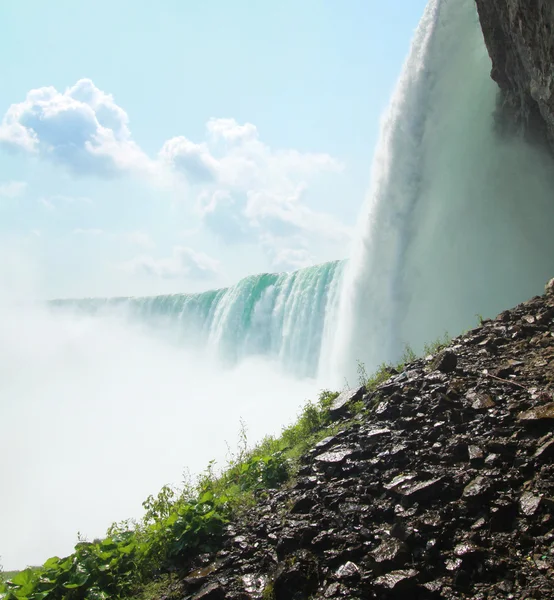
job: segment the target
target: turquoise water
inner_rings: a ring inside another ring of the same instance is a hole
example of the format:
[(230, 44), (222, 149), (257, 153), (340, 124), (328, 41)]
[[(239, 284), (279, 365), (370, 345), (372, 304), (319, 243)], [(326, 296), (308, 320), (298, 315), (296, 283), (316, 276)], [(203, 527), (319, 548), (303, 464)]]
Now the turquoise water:
[(334, 313), (344, 262), (334, 261), (288, 273), (254, 275), (245, 278), (232, 287), (192, 294), (176, 294), (146, 297), (70, 299), (53, 301), (55, 306), (82, 310), (89, 313), (118, 310), (144, 323), (166, 328), (179, 343), (194, 345), (213, 354), (218, 359), (228, 364), (235, 364), (248, 357), (261, 356), (277, 361), (289, 372), (295, 375), (313, 377), (318, 373), (323, 339), (329, 328), (328, 320)]

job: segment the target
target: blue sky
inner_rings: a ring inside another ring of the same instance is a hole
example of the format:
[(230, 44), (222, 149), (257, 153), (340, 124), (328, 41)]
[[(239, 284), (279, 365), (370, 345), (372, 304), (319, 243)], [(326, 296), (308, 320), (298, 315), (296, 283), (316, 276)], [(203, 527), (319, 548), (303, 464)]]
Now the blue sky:
[(280, 2), (235, 0), (132, 2), (126, 0), (34, 3), (6, 0), (0, 4), (0, 50), (4, 58), (0, 98), (0, 248), (8, 263), (30, 265), (42, 296), (136, 295), (199, 290), (227, 285), (253, 272), (291, 269), (346, 256), (353, 229), (365, 192), (381, 114), (387, 103), (425, 4), (423, 0), (383, 3), (372, 0)]

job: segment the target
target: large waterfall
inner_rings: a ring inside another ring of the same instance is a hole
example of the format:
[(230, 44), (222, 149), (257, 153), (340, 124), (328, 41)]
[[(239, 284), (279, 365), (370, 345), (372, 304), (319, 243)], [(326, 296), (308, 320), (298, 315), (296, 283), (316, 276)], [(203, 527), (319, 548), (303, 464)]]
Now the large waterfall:
[(431, 0), (427, 7), (382, 126), (381, 137), (373, 163), (370, 192), (361, 217), (357, 241), (345, 273), (336, 323), (337, 334), (328, 352), (339, 376), (351, 373), (360, 359), (369, 371), (381, 362), (396, 359), (407, 343), (419, 351), (423, 344), (449, 331), (452, 335), (477, 324), (477, 313), (490, 316), (540, 291), (545, 281), (554, 274), (554, 161), (519, 137), (501, 135), (496, 123), (497, 89), (490, 77), (491, 63), (486, 50), (473, 0)]
[(288, 372), (299, 377), (315, 377), (318, 371), (323, 337), (331, 333), (326, 315), (335, 315), (344, 263), (335, 261), (289, 273), (256, 275), (247, 277), (232, 287), (195, 294), (175, 294), (162, 296), (100, 299), (60, 300), (53, 302), (59, 307), (80, 309), (90, 313), (109, 313), (115, 310), (170, 333), (174, 341), (189, 347), (200, 347), (213, 359), (228, 365), (234, 365), (247, 358), (257, 356), (277, 361)]

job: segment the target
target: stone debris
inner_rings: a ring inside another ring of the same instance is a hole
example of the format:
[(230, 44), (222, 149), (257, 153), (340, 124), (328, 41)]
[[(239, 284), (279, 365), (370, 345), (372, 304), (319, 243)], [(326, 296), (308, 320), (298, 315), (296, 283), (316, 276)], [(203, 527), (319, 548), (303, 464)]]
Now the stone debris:
[[(297, 479), (280, 489), (265, 491), (256, 504), (230, 524), (218, 552), (184, 558), (180, 600), (316, 599), (435, 600), (469, 599), (482, 600), (554, 598), (554, 290), (532, 299), (454, 340), (449, 348), (433, 358), (413, 361), (402, 374), (393, 370), (389, 379), (369, 394), (361, 387), (339, 396), (331, 414), (342, 429), (321, 441), (302, 458)], [(361, 418), (351, 419), (350, 405), (362, 401), (367, 410)]]

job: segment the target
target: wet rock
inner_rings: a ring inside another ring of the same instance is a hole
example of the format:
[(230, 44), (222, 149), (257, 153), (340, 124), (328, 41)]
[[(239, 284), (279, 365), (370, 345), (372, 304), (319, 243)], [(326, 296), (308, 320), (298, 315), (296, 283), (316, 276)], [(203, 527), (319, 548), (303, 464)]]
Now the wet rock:
[(344, 391), (333, 401), (329, 409), (332, 417), (336, 418), (348, 413), (348, 405), (356, 401), (361, 400), (365, 392), (365, 387), (363, 386), (358, 388)]
[(399, 590), (405, 591), (416, 586), (416, 579), (418, 575), (417, 571), (413, 569), (409, 569), (407, 570), (397, 570), (381, 576), (375, 579), (374, 583), (375, 587), (398, 591)]
[(551, 402), (546, 404), (539, 406), (523, 412), (518, 415), (518, 420), (525, 422), (530, 422), (540, 420), (550, 420), (554, 419), (554, 403)]
[(482, 476), (478, 476), (473, 480), (464, 488), (463, 493), (463, 497), (468, 498), (482, 496), (488, 492), (490, 487), (490, 482)]
[(278, 565), (273, 580), (273, 591), (275, 600), (290, 600), (293, 598), (308, 598), (317, 588), (319, 577), (319, 573), (317, 559), (313, 555), (306, 551), (299, 551), (289, 557)]
[(417, 475), (411, 474), (399, 476), (383, 487), (405, 497), (410, 497), (416, 500), (420, 500), (424, 498), (429, 499), (438, 496), (444, 488), (444, 478), (440, 477), (421, 481), (417, 481)]
[(457, 365), (457, 357), (455, 353), (450, 350), (445, 350), (440, 352), (431, 363), (431, 368), (445, 373), (450, 373), (456, 369)]
[(224, 588), (217, 582), (213, 582), (205, 586), (196, 594), (192, 598), (192, 600), (223, 600), (227, 597)]
[(290, 511), (291, 514), (306, 514), (317, 504), (316, 500), (312, 496), (304, 495), (297, 499), (291, 508)]
[(391, 538), (383, 541), (371, 554), (377, 563), (390, 562), (398, 566), (402, 566), (408, 554), (408, 548), (405, 543), (395, 538)]
[(533, 516), (537, 511), (541, 503), (541, 497), (537, 496), (530, 492), (525, 492), (521, 497), (519, 502), (521, 513), (527, 516)]
[(464, 542), (457, 545), (454, 549), (454, 553), (457, 557), (472, 556), (478, 554), (482, 554), (483, 550), (475, 544), (471, 542)]
[(543, 444), (538, 447), (534, 455), (534, 458), (538, 458), (547, 459), (554, 457), (554, 439), (550, 439)]
[(361, 575), (359, 567), (354, 563), (348, 560), (348, 562), (340, 566), (335, 573), (335, 577), (340, 580), (346, 580), (359, 579)]
[(474, 391), (470, 391), (466, 396), (471, 405), (474, 410), (484, 410), (495, 407), (495, 403), (491, 396), (487, 394)]
[(267, 577), (263, 576), (259, 576), (254, 574), (245, 574), (242, 578), (244, 589), (247, 593), (254, 596), (261, 596), (267, 584)]
[(315, 457), (315, 462), (326, 463), (332, 463), (332, 464), (345, 462), (344, 461), (355, 452), (354, 450), (346, 448), (342, 449), (323, 453)]
[(473, 445), (468, 445), (468, 454), (470, 462), (477, 463), (483, 461), (484, 457), (483, 450), (479, 446)]

